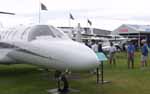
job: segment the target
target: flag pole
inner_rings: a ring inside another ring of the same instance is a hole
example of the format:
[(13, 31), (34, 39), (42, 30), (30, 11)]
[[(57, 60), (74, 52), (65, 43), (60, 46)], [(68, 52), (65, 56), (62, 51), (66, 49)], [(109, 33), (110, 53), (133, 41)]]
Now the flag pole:
[(70, 30), (68, 33), (69, 36), (72, 40), (72, 32), (71, 23), (70, 14), (69, 12), (69, 17), (67, 18), (69, 18), (68, 22), (70, 23), (68, 23)]
[(71, 27), (71, 21), (70, 16), (68, 22), (69, 20), (69, 27)]
[(140, 44), (140, 40), (141, 34), (140, 36), (140, 32), (139, 30), (138, 42), (139, 49), (141, 45)]
[[(88, 21), (86, 21), (87, 23), (87, 29), (88, 27)], [(87, 18), (87, 20), (88, 20), (88, 19)]]
[(90, 32), (91, 30), (91, 34), (93, 34), (93, 31), (92, 24), (90, 24), (91, 22), (88, 18), (87, 20), (87, 24), (89, 27)]
[(40, 25), (40, 21), (41, 17), (40, 16), (41, 16), (40, 11), (41, 13), (40, 9), (41, 11), (41, 5), (40, 0), (39, 0), (39, 17), (38, 20)]
[(88, 18), (86, 19), (88, 31), (89, 32), (91, 33), (91, 30), (89, 25), (88, 24)]

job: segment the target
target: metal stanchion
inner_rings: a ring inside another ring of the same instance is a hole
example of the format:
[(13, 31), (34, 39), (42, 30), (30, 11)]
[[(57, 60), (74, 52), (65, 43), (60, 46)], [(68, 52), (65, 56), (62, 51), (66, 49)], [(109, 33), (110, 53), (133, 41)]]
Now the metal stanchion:
[(101, 61), (101, 83), (103, 84), (104, 83), (104, 79), (103, 70), (103, 61)]
[(104, 64), (103, 63), (105, 62), (102, 62), (107, 60), (106, 56), (102, 53), (97, 53), (97, 55), (99, 59), (99, 60), (101, 63), (100, 62), (101, 66), (100, 64), (101, 72), (101, 82), (99, 79), (100, 77), (99, 72), (99, 68), (96, 69), (97, 73), (97, 84), (101, 83), (102, 84), (106, 83), (110, 83), (110, 81), (105, 81), (104, 78)]
[(97, 75), (97, 84), (99, 84), (99, 68), (96, 69)]

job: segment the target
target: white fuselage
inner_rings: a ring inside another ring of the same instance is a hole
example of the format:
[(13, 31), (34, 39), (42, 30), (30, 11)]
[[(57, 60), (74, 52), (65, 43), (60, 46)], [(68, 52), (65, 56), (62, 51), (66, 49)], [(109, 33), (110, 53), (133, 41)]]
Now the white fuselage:
[[(3, 56), (0, 56), (0, 63), (10, 62), (17, 63), (21, 63), (19, 62), (37, 65), (40, 65), (49, 68), (53, 68), (59, 70), (67, 70), (65, 69), (72, 70), (83, 70), (97, 67), (99, 64), (98, 59), (95, 53), (89, 48), (83, 44), (73, 41), (66, 37), (63, 32), (59, 32), (55, 34), (55, 30), (54, 27), (52, 27), (45, 25), (38, 25), (33, 27), (34, 28), (43, 28), (39, 31), (34, 31), (31, 26), (31, 30), (27, 30), (27, 32), (23, 32), (19, 34), (20, 33), (16, 33), (18, 37), (18, 39), (9, 32), (9, 35), (7, 32), (7, 37), (4, 37), (4, 34), (1, 38), (1, 43), (2, 43), (14, 46), (13, 48), (10, 47), (9, 49), (3, 48), (0, 49), (0, 52), (4, 52)], [(46, 26), (52, 30), (53, 36), (48, 35), (48, 34), (52, 34), (45, 31), (43, 30), (44, 26)], [(46, 35), (45, 36), (43, 32), (45, 32)], [(40, 32), (40, 36), (39, 34), (38, 32)], [(15, 33), (11, 33), (14, 34), (15, 36)], [(41, 35), (42, 33), (42, 37)]]

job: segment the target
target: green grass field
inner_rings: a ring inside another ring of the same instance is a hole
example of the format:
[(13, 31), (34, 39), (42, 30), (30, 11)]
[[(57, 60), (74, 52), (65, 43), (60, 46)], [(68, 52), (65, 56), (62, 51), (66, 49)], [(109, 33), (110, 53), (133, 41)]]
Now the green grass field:
[[(99, 84), (97, 86), (96, 81), (96, 76), (87, 72), (73, 73), (72, 75), (80, 79), (70, 79), (69, 81), (72, 88), (78, 89), (81, 91), (78, 93), (70, 93), (73, 94), (150, 94), (150, 62), (148, 67), (143, 69), (143, 67), (141, 70), (140, 63), (140, 54), (136, 52), (135, 65), (135, 69), (128, 69), (127, 67), (126, 54), (124, 53), (117, 53), (117, 64), (116, 66), (112, 66), (106, 62), (105, 61), (104, 68), (104, 79), (107, 80), (111, 81), (111, 83), (108, 83), (103, 85)], [(56, 86), (55, 80), (53, 78), (54, 73), (53, 69), (52, 71), (48, 73), (45, 71), (38, 70), (38, 67), (29, 65), (21, 64), (19, 65), (0, 65), (0, 94), (47, 94), (47, 90), (50, 89), (55, 88)]]

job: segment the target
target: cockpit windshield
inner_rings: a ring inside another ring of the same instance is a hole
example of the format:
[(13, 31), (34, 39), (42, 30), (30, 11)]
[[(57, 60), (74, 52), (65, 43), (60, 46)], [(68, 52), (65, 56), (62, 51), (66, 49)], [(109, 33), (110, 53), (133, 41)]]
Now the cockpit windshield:
[(53, 31), (55, 35), (55, 36), (60, 38), (64, 36), (64, 34), (60, 31), (52, 26), (50, 27), (51, 31)]
[(44, 25), (36, 25), (38, 26), (33, 26), (35, 27), (31, 28), (30, 34), (29, 32), (29, 38), (28, 36), (29, 41), (33, 40), (39, 37), (46, 37), (47, 36), (53, 38), (66, 38), (67, 37), (64, 33), (52, 26)]

